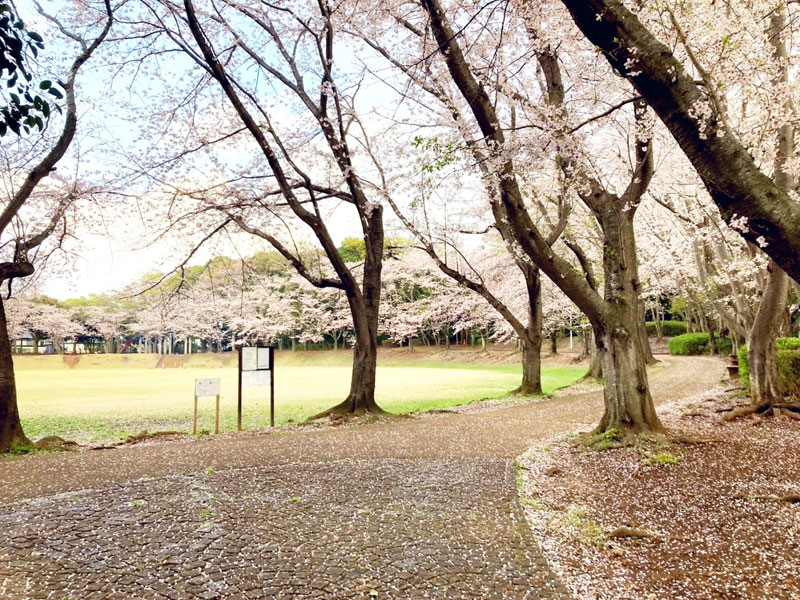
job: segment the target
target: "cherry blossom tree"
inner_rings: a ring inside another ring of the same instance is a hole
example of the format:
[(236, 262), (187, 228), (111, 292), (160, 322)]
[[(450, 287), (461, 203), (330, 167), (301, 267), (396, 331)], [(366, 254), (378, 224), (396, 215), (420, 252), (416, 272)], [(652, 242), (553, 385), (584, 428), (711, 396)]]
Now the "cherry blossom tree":
[[(67, 37), (67, 41), (77, 44), (78, 52), (63, 78), (64, 102), (63, 117), (57, 121), (51, 117), (49, 124), (61, 130), (51, 132), (49, 127), (34, 135), (39, 143), (23, 138), (16, 140), (14, 149), (4, 151), (16, 160), (4, 162), (5, 193), (0, 206), (0, 247), (3, 253), (0, 264), (0, 283), (7, 283), (10, 291), (13, 279), (28, 277), (33, 274), (36, 253), (63, 223), (63, 216), (75, 198), (71, 191), (56, 197), (42, 198), (43, 183), (67, 152), (75, 137), (78, 124), (78, 113), (75, 94), (76, 79), (81, 68), (106, 38), (112, 23), (111, 4), (106, 0), (103, 10), (96, 11), (94, 6), (85, 7), (86, 13), (92, 13), (96, 26), (72, 31), (54, 17), (39, 9), (43, 19)], [(15, 445), (28, 443), (20, 424), (16, 398), (16, 386), (6, 319), (2, 301), (0, 299), (0, 452), (5, 452)]]
[[(710, 66), (732, 46), (749, 44), (752, 51), (759, 46), (749, 43), (753, 24), (771, 20), (772, 24), (785, 21), (786, 2), (762, 2), (708, 3), (703, 11), (693, 4), (682, 21), (676, 15), (677, 8), (668, 3), (653, 11), (630, 10), (621, 0), (562, 0), (576, 24), (591, 43), (599, 49), (615, 71), (626, 78), (656, 112), (696, 169), (726, 222), (752, 243), (759, 245), (783, 270), (796, 280), (800, 280), (800, 206), (793, 192), (769, 174), (770, 164), (759, 161), (732, 122), (725, 92), (741, 90), (739, 101), (749, 98), (752, 89), (763, 86), (765, 78), (775, 80), (774, 66), (786, 60), (772, 42), (763, 45), (771, 55), (769, 60), (757, 60), (749, 53), (745, 62), (728, 63), (731, 70), (716, 72)], [(783, 104), (788, 92), (797, 87), (787, 80), (777, 102)], [(743, 65), (755, 66), (755, 73), (745, 73), (737, 69)], [(697, 25), (694, 37), (689, 29), (692, 18)], [(785, 121), (786, 110), (779, 112), (778, 121)], [(781, 45), (774, 34), (771, 39)], [(656, 37), (656, 30), (665, 41)], [(783, 135), (785, 149), (788, 139)], [(777, 81), (785, 78), (778, 73)]]
[[(371, 174), (362, 170), (358, 150), (369, 143), (366, 130), (360, 126), (355, 100), (360, 85), (350, 79), (334, 20), (335, 7), (329, 4), (286, 6), (279, 10), (263, 11), (243, 3), (210, 1), (198, 6), (188, 0), (181, 6), (170, 3), (147, 3), (148, 14), (141, 20), (172, 43), (197, 65), (195, 88), (187, 92), (195, 98), (194, 106), (205, 100), (218, 111), (220, 91), (229, 111), (224, 119), (235, 118), (234, 133), (223, 137), (247, 144), (258, 152), (255, 172), (236, 173), (214, 191), (182, 182), (182, 196), (203, 205), (195, 214), (217, 214), (219, 221), (211, 230), (218, 233), (230, 224), (271, 244), (303, 278), (316, 287), (342, 290), (349, 303), (355, 340), (353, 374), (349, 396), (328, 412), (339, 413), (381, 412), (374, 398), (380, 282), (384, 241), (383, 209), (379, 198), (371, 198), (367, 183)], [(339, 254), (327, 221), (328, 206), (342, 204), (354, 214), (353, 221), (365, 243), (365, 255), (360, 280)], [(304, 227), (319, 249), (324, 266), (307, 263), (295, 244), (295, 233)], [(290, 124), (274, 101), (285, 102), (303, 116)], [(265, 93), (260, 82), (265, 78), (280, 91)], [(218, 169), (226, 166), (218, 155), (210, 159)], [(143, 52), (152, 56), (149, 46)]]
[[(457, 95), (448, 97), (464, 107), (464, 119), (458, 111), (456, 119), (463, 130), (462, 143), (474, 145), (482, 157), (480, 163), (487, 171), (495, 222), (509, 231), (517, 247), (561, 289), (590, 319), (604, 364), (606, 411), (597, 432), (613, 429), (630, 432), (657, 431), (664, 429), (655, 413), (647, 384), (644, 322), (632, 221), (654, 171), (653, 149), (650, 143), (652, 121), (645, 106), (629, 95), (616, 108), (633, 105), (628, 111), (629, 169), (622, 168), (622, 156), (595, 155), (594, 163), (583, 160), (592, 154), (581, 152), (570, 134), (603, 117), (597, 114), (582, 123), (570, 112), (560, 65), (562, 48), (544, 37), (543, 32), (520, 22), (506, 27), (506, 14), (493, 38), (487, 19), (480, 22), (472, 7), (455, 3), (445, 6), (436, 0), (422, 1), (425, 14), (407, 27), (417, 39), (427, 68), (434, 69), (433, 57), (438, 53), (446, 73), (437, 72), (436, 77), (449, 76)], [(553, 249), (528, 207), (521, 173), (530, 168), (525, 159), (536, 154), (537, 144), (557, 148), (550, 161), (570, 180), (570, 188), (589, 210), (603, 233), (604, 290), (600, 291), (596, 280), (577, 255), (569, 260)], [(463, 49), (486, 45), (484, 38), (494, 47), (505, 36), (529, 39), (531, 60), (542, 77), (540, 88), (532, 84), (520, 92), (514, 88), (512, 79), (467, 58)], [(541, 137), (518, 138), (523, 124), (516, 121), (522, 111), (532, 118), (526, 131), (542, 131)], [(591, 56), (591, 48), (577, 46), (571, 59), (578, 63)], [(602, 170), (605, 157), (613, 167), (611, 180), (602, 181), (596, 174)], [(572, 265), (575, 259), (580, 263), (580, 271)]]

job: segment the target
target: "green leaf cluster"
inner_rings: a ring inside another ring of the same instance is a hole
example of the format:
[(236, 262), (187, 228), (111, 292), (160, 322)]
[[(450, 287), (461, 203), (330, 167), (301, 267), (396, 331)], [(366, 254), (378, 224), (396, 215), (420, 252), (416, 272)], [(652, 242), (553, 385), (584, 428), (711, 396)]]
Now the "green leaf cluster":
[(0, 2), (0, 76), (5, 84), (3, 96), (5, 101), (0, 108), (0, 136), (5, 136), (9, 130), (18, 135), (30, 133), (34, 129), (42, 132), (46, 120), (50, 117), (53, 110), (61, 112), (61, 108), (52, 100), (62, 100), (65, 94), (53, 81), (45, 79), (36, 84), (29, 67), (31, 57), (35, 59), (45, 46), (42, 36), (33, 31), (27, 30), (24, 22), (16, 16), (10, 4)]

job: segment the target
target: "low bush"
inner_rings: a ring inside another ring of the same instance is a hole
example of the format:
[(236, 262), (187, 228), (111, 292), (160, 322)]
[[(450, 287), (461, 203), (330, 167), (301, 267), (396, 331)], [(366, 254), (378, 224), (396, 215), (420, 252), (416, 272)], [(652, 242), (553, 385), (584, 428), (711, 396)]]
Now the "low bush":
[[(800, 338), (778, 338), (776, 342), (778, 367), (782, 390), (787, 395), (800, 395)], [(741, 381), (749, 388), (749, 369), (748, 346), (742, 346), (738, 351), (739, 363), (739, 372)]]
[[(663, 331), (663, 335), (668, 336), (676, 336), (685, 334), (687, 331), (687, 323), (682, 321), (667, 320), (662, 322)], [(646, 326), (647, 332), (649, 336), (656, 336), (657, 332), (656, 323), (651, 321), (647, 321)]]
[[(669, 345), (669, 352), (673, 355), (699, 355), (709, 352), (709, 337), (708, 333), (697, 332), (699, 333), (689, 333), (677, 336), (670, 340)], [(732, 345), (732, 341), (729, 337), (721, 338), (715, 334), (715, 338), (717, 341), (718, 353), (723, 354), (731, 353)]]

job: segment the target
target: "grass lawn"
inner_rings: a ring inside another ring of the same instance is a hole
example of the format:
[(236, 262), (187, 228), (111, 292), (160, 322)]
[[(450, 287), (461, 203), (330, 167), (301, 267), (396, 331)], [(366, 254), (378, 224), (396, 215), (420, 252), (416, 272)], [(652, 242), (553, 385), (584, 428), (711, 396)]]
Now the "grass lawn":
[[(194, 379), (204, 377), (221, 377), (221, 429), (233, 430), (236, 426), (237, 373), (233, 356), (195, 355), (182, 368), (152, 368), (157, 356), (131, 356), (84, 356), (75, 368), (69, 368), (60, 356), (15, 357), (20, 414), (25, 432), (32, 439), (55, 435), (79, 441), (105, 441), (117, 439), (145, 430), (191, 430)], [(426, 363), (423, 355), (417, 360), (383, 360), (378, 368), (376, 398), (382, 407), (395, 414), (449, 407), (482, 399), (503, 397), (520, 384), (521, 366)], [(318, 352), (284, 353), (277, 354), (275, 383), (276, 425), (301, 421), (344, 399), (349, 388), (350, 376), (349, 353)], [(268, 388), (244, 388), (243, 426), (247, 429), (266, 428), (269, 423)], [(571, 384), (584, 374), (585, 367), (568, 366), (543, 368), (545, 394)], [(214, 398), (200, 399), (200, 429), (213, 430)]]

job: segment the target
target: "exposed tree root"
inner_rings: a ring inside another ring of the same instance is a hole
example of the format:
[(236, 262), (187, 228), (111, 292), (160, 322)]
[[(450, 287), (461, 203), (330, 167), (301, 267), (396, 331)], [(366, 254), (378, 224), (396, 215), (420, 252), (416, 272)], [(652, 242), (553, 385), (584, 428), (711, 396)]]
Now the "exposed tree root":
[(173, 430), (153, 432), (151, 433), (146, 430), (144, 430), (139, 433), (128, 436), (125, 440), (117, 443), (116, 445), (125, 445), (134, 444), (163, 437), (182, 436), (189, 435), (187, 433)]
[(516, 396), (531, 397), (536, 397), (544, 395), (540, 388), (538, 391), (534, 390), (526, 390), (522, 384), (510, 392), (510, 395)]
[(73, 451), (78, 449), (78, 444), (74, 441), (68, 441), (58, 436), (47, 436), (37, 441), (34, 445), (37, 450), (54, 452), (55, 451)]
[(582, 446), (592, 450), (605, 450), (643, 446), (649, 444), (664, 444), (669, 442), (666, 431), (635, 430), (630, 428), (620, 429), (612, 428), (602, 431), (597, 429), (579, 438), (577, 443)]
[(360, 406), (354, 402), (350, 397), (339, 404), (332, 407), (313, 416), (306, 420), (307, 423), (322, 419), (340, 419), (370, 415), (380, 416), (389, 414), (374, 402), (369, 406)]
[(625, 538), (640, 539), (661, 540), (661, 537), (645, 530), (628, 527), (620, 527), (607, 534), (606, 538), (613, 539)]
[(749, 495), (745, 493), (736, 493), (733, 497), (737, 499), (752, 500), (759, 500), (770, 501), (787, 502), (792, 504), (796, 504), (800, 503), (800, 493), (795, 492), (791, 492), (781, 495)]
[(704, 438), (689, 436), (682, 434), (675, 434), (677, 435), (670, 436), (669, 440), (673, 443), (677, 444), (688, 445), (695, 445), (715, 443), (719, 442), (721, 440), (709, 438)]
[(790, 403), (780, 403), (764, 402), (766, 403), (754, 404), (735, 408), (722, 415), (723, 421), (730, 421), (736, 418), (746, 416), (757, 414), (763, 417), (773, 416), (778, 417), (784, 416), (800, 420), (800, 404)]

